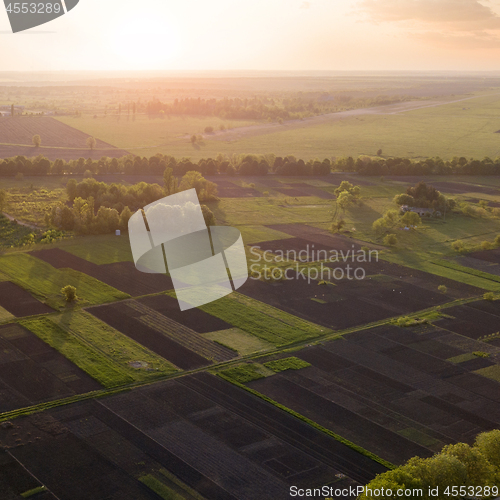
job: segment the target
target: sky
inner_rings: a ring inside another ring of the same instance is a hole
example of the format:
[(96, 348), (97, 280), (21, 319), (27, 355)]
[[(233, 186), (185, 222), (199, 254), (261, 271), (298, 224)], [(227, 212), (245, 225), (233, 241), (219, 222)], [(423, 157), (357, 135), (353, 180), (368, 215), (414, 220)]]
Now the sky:
[(82, 0), (74, 9), (58, 19), (29, 31), (12, 34), (5, 9), (0, 4), (0, 71), (115, 70), (351, 70), (432, 70), (493, 71), (500, 70), (500, 0), (188, 0)]

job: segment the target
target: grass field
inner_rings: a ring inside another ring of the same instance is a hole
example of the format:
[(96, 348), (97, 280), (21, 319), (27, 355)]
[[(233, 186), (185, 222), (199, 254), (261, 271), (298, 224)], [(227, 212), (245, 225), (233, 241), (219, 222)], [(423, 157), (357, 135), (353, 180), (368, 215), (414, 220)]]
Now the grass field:
[(12, 281), (30, 292), (53, 308), (62, 309), (66, 307), (66, 303), (61, 293), (61, 289), (68, 284), (77, 288), (78, 305), (99, 304), (127, 298), (129, 295), (119, 291), (93, 278), (72, 269), (56, 269), (39, 259), (23, 253), (17, 253), (0, 256), (0, 271), (8, 275)]
[(232, 349), (237, 351), (242, 356), (271, 349), (275, 346), (271, 343), (256, 337), (238, 328), (234, 328), (215, 332), (210, 332), (202, 335), (206, 338), (214, 341)]
[(109, 358), (88, 345), (83, 341), (63, 329), (46, 317), (35, 319), (21, 320), (20, 324), (30, 330), (46, 343), (53, 347), (80, 368), (104, 386), (104, 387), (109, 388), (131, 383), (134, 381), (133, 377), (118, 365), (111, 362)]
[(207, 156), (216, 152), (228, 153), (236, 151), (250, 153), (273, 153), (277, 155), (291, 154), (304, 159), (367, 155), (374, 155), (381, 147), (384, 155), (423, 158), (439, 156), (446, 159), (456, 156), (474, 157), (480, 159), (486, 156), (495, 157), (500, 154), (500, 145), (496, 131), (500, 128), (497, 117), (500, 109), (500, 95), (493, 94), (465, 101), (388, 115), (378, 114), (347, 117), (330, 123), (274, 132), (252, 137), (243, 137), (230, 142), (216, 141), (206, 141), (205, 151)]
[[(107, 357), (112, 363), (120, 365), (121, 369), (137, 382), (149, 380), (159, 375), (176, 371), (174, 367), (163, 358), (152, 352), (88, 313), (81, 311), (75, 312), (69, 311), (61, 315), (52, 317), (52, 321), (72, 335), (87, 343)], [(145, 367), (138, 369), (133, 367), (133, 363), (142, 363)]]
[[(58, 242), (55, 246), (84, 259), (98, 265), (129, 261), (133, 261), (128, 234), (122, 234), (119, 238), (113, 234), (107, 234), (105, 235), (95, 235), (83, 237), (76, 237), (69, 240)], [(46, 245), (42, 248), (51, 248)]]
[[(78, 118), (67, 116), (57, 118), (62, 122), (115, 146), (140, 156), (151, 156), (157, 153), (162, 153), (180, 157), (187, 156), (194, 158), (201, 158), (206, 156), (207, 149), (213, 150), (207, 147), (208, 138), (201, 144), (191, 144), (190, 137), (194, 135), (203, 135), (205, 127), (212, 126), (217, 132), (222, 124), (226, 128), (244, 127), (255, 124), (255, 121), (235, 120), (226, 120), (216, 117), (175, 117), (162, 119), (158, 118), (152, 119), (144, 115), (137, 115), (135, 119), (122, 116), (120, 120), (116, 117), (103, 117), (95, 118), (88, 116)], [(210, 155), (215, 156), (218, 151)]]
[(0, 307), (0, 323), (8, 321), (14, 318), (14, 315), (13, 315), (6, 310), (4, 308)]
[(232, 295), (200, 307), (200, 309), (221, 319), (249, 333), (266, 342), (276, 345), (283, 345), (324, 335), (330, 331), (326, 328), (319, 326), (301, 319), (258, 301), (234, 292)]

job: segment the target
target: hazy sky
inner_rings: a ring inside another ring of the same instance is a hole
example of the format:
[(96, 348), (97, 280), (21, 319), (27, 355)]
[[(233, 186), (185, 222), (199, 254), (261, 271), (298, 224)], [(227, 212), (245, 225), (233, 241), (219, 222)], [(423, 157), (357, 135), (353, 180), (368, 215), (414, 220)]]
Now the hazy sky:
[(29, 32), (12, 34), (5, 9), (0, 4), (0, 70), (42, 71), (61, 70), (171, 69), (188, 70), (194, 69), (322, 70), (500, 70), (500, 0), (209, 0), (80, 0), (79, 5), (65, 16)]

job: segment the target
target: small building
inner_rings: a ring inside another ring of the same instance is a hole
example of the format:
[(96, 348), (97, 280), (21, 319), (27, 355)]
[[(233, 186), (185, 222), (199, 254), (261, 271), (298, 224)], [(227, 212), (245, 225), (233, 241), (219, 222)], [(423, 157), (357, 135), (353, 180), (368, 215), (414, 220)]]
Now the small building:
[(408, 212), (412, 212), (416, 213), (421, 217), (430, 217), (434, 215), (438, 216), (442, 216), (440, 212), (436, 212), (434, 209), (428, 208), (410, 207), (406, 205), (401, 205), (400, 210), (404, 213)]

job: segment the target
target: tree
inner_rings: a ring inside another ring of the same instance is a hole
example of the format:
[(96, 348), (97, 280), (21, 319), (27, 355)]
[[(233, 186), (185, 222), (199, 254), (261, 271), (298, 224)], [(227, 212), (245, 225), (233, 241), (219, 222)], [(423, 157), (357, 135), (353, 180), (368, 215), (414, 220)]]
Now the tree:
[(194, 144), (197, 142), (197, 138), (196, 135), (192, 135), (190, 139), (191, 143)]
[(119, 225), (122, 230), (128, 230), (128, 223), (132, 215), (133, 215), (131, 210), (126, 205), (120, 214), (119, 223)]
[(212, 226), (216, 225), (216, 220), (214, 215), (212, 211), (205, 205), (201, 205), (201, 208), (204, 219), (207, 226)]
[(359, 198), (360, 194), (360, 187), (358, 186), (353, 186), (350, 182), (346, 181), (342, 181), (340, 185), (334, 192), (335, 196), (339, 196), (342, 192), (347, 192), (353, 196), (353, 198)]
[(11, 116), (14, 117), (15, 113), (15, 108), (13, 103), (11, 106)]
[(70, 202), (73, 202), (75, 198), (77, 195), (77, 181), (74, 179), (70, 179), (66, 185), (66, 191), (68, 198)]
[(7, 197), (7, 194), (5, 190), (0, 190), (0, 212), (2, 212), (5, 206)]
[(342, 210), (345, 215), (346, 210), (351, 206), (354, 201), (354, 196), (350, 193), (348, 191), (344, 191), (339, 194), (338, 193), (337, 199), (336, 201), (339, 208), (342, 209)]
[(476, 439), (474, 446), (478, 448), (481, 452), (492, 465), (497, 468), (498, 480), (500, 480), (500, 430), (494, 430), (489, 432), (479, 434)]
[(76, 292), (76, 288), (74, 286), (68, 285), (61, 289), (61, 292), (65, 298), (65, 299), (68, 303), (71, 302), (75, 301), (77, 298)]
[(173, 173), (173, 168), (167, 167), (163, 173), (164, 189), (167, 196), (174, 194), (178, 191), (178, 183), (176, 178)]
[(379, 149), (377, 152), (377, 156), (382, 156), (383, 152), (382, 149)]
[(93, 150), (96, 146), (96, 140), (94, 137), (90, 136), (86, 139), (86, 143), (90, 150)]
[(205, 179), (200, 172), (194, 171), (189, 171), (183, 176), (179, 187), (179, 191), (182, 191), (194, 188), (196, 191), (199, 201), (202, 202), (218, 200), (217, 193), (217, 185), (214, 183)]
[(445, 455), (456, 457), (465, 467), (467, 472), (467, 486), (481, 486), (494, 484), (495, 480), (495, 468), (487, 459), (478, 447), (471, 447), (465, 443), (458, 443), (453, 445), (448, 445), (444, 447), (441, 453)]
[(391, 246), (395, 246), (397, 243), (397, 238), (395, 234), (389, 234), (384, 237), (383, 242), (386, 245)]
[(421, 218), (418, 214), (414, 212), (408, 211), (402, 216), (400, 220), (402, 225), (405, 227), (415, 227), (421, 224), (422, 222)]
[(37, 134), (33, 136), (32, 141), (34, 145), (36, 148), (40, 147), (42, 142), (41, 139), (40, 135)]

